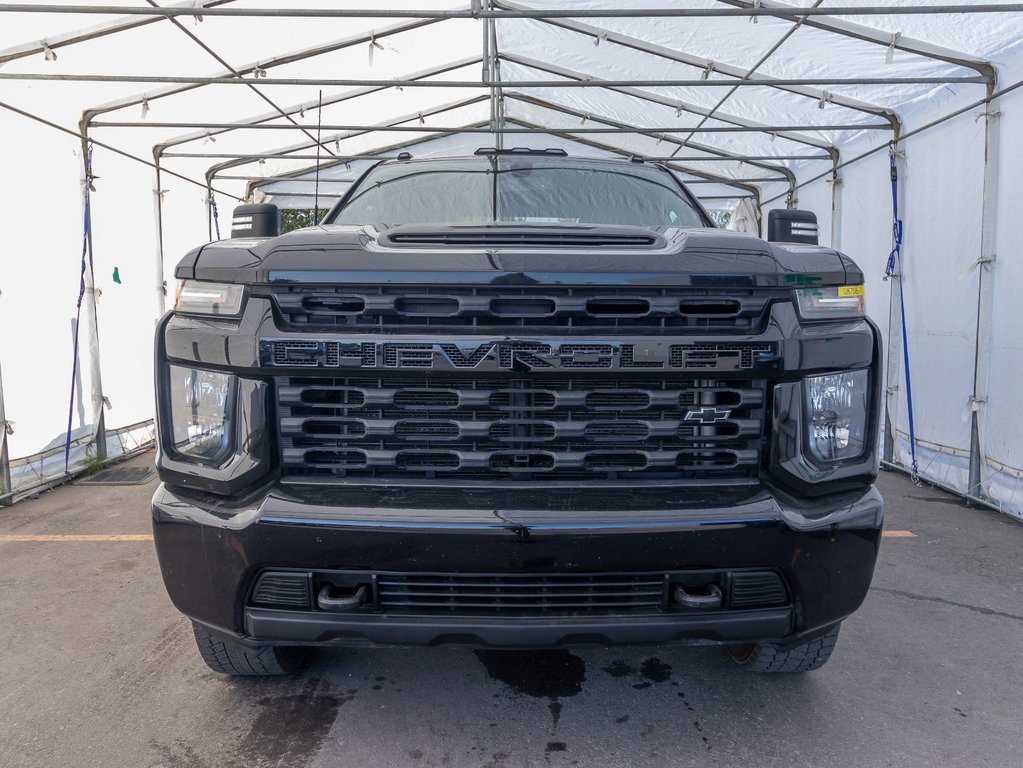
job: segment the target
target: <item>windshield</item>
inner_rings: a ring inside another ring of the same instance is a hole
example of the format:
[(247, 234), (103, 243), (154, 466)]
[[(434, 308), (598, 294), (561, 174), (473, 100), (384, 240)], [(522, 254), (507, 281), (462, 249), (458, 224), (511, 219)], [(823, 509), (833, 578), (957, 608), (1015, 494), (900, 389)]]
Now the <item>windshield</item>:
[(634, 163), (582, 162), (562, 158), (497, 156), (381, 165), (372, 170), (329, 223), (365, 225), (532, 223), (545, 224), (574, 223), (618, 225), (700, 227), (707, 225), (674, 178), (662, 170)]

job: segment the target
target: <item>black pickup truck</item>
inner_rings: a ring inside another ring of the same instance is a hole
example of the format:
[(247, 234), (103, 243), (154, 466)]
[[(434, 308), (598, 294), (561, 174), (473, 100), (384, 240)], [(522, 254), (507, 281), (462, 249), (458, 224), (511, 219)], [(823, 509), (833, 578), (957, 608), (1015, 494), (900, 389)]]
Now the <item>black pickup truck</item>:
[(879, 333), (863, 313), (863, 273), (849, 258), (816, 244), (815, 218), (801, 211), (774, 212), (771, 241), (719, 229), (671, 170), (648, 162), (567, 157), (560, 151), (483, 150), (465, 158), (385, 160), (369, 169), (317, 225), (279, 236), (274, 206), (239, 207), (231, 239), (203, 245), (180, 261), (177, 303), (155, 334), (160, 486), (152, 502), (155, 540), (166, 586), (175, 605), (192, 620), (203, 660), (220, 673), (258, 675), (293, 672), (312, 646), (446, 644), (518, 648), (681, 642), (722, 644), (740, 667), (758, 671), (800, 672), (823, 666), (835, 646), (841, 622), (859, 607), (870, 585), (881, 533), (883, 502), (873, 484), (878, 469)]

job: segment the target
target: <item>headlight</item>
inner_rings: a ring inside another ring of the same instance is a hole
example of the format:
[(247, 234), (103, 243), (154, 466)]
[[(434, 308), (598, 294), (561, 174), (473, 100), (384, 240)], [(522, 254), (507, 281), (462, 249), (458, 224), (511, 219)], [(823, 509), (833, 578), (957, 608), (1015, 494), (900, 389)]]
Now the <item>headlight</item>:
[(800, 315), (805, 319), (821, 319), (855, 317), (864, 316), (864, 287), (860, 285), (849, 285), (800, 289), (796, 293)]
[(867, 369), (849, 372), (811, 377), (804, 380), (807, 397), (810, 423), (809, 449), (813, 458), (826, 462), (834, 462), (859, 457), (865, 450), (869, 393), (869, 377)]
[(216, 463), (224, 459), (230, 448), (230, 419), (234, 397), (235, 379), (233, 375), (179, 366), (169, 365), (169, 402), (173, 452), (185, 458), (207, 463)]
[(175, 312), (190, 314), (226, 316), (236, 316), (241, 313), (244, 297), (244, 285), (190, 280), (185, 280), (179, 285), (175, 305)]

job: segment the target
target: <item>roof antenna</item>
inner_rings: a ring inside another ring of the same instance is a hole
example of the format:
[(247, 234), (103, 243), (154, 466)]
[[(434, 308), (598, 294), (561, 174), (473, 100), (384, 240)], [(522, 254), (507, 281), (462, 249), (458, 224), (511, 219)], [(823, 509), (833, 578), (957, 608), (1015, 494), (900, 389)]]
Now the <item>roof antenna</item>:
[(319, 209), (318, 205), (319, 185), (319, 181), (322, 145), (321, 140), (322, 112), (322, 89), (320, 89), (318, 99), (317, 126), (317, 154), (315, 178), (314, 210), (313, 215), (313, 223), (318, 225), (319, 219)]

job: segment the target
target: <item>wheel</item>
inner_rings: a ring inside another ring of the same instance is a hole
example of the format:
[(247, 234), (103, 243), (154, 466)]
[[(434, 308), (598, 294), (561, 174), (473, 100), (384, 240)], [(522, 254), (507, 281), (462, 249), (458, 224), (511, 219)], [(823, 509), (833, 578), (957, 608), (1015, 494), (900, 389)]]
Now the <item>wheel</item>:
[(248, 649), (232, 645), (216, 637), (200, 625), (193, 622), (193, 630), (199, 653), (209, 668), (216, 672), (236, 676), (270, 676), (291, 674), (301, 669), (308, 655), (308, 649), (297, 647), (282, 647), (270, 646)]
[(823, 635), (803, 644), (784, 650), (773, 644), (728, 645), (727, 651), (732, 660), (741, 668), (752, 672), (773, 673), (783, 673), (804, 672), (819, 669), (827, 662), (837, 643), (840, 629), (840, 624), (831, 628)]

